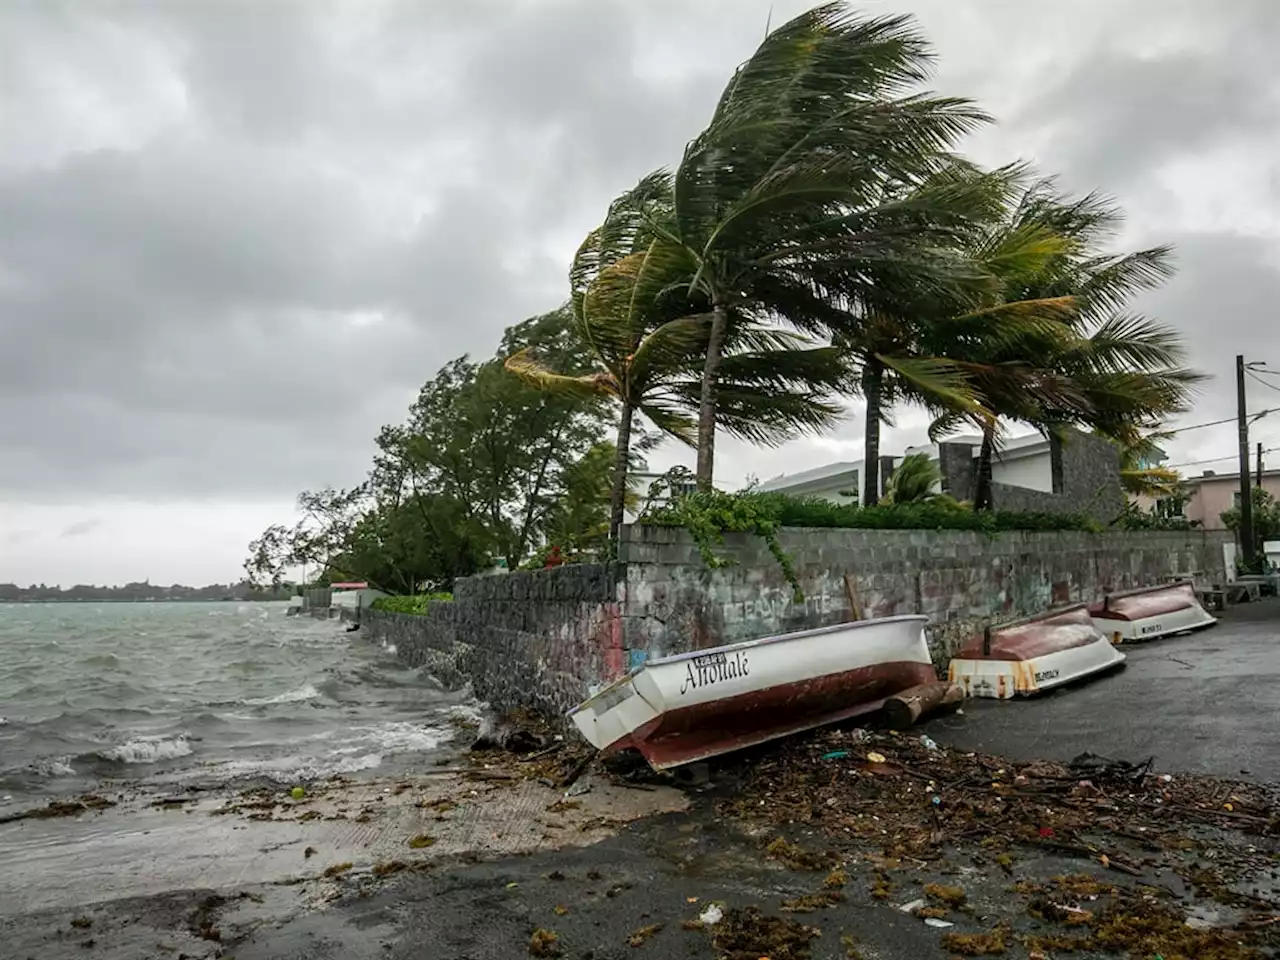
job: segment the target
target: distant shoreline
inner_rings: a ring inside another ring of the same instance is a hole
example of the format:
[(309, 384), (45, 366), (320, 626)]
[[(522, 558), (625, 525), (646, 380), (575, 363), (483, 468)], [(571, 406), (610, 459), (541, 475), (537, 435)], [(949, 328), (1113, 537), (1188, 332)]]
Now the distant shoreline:
[(0, 605), (10, 604), (14, 605), (37, 604), (47, 605), (60, 604), (142, 603), (212, 603), (235, 602), (286, 602), (289, 597), (272, 597), (246, 598), (230, 596), (226, 597), (194, 597), (190, 598), (176, 597), (132, 598), (67, 598), (45, 599), (12, 599), (0, 600)]

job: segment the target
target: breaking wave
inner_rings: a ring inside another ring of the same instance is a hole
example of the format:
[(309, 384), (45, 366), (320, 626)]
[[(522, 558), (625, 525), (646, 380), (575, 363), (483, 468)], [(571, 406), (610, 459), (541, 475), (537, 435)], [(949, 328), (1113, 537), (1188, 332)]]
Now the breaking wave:
[(305, 701), (315, 699), (321, 696), (321, 692), (310, 682), (303, 686), (268, 698), (252, 698), (241, 701), (246, 705), (261, 706)]
[(107, 761), (129, 764), (150, 764), (192, 755), (193, 749), (186, 735), (169, 737), (136, 737), (114, 747), (98, 752), (98, 756)]

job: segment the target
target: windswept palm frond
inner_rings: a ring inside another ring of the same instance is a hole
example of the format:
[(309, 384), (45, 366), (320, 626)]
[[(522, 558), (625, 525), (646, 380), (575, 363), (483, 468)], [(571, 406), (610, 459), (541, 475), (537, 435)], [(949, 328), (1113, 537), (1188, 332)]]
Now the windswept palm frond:
[(546, 391), (585, 397), (608, 396), (615, 399), (619, 393), (619, 386), (612, 374), (605, 372), (576, 376), (558, 374), (548, 369), (534, 356), (531, 348), (525, 348), (507, 358), (503, 363), (506, 369), (531, 385)]

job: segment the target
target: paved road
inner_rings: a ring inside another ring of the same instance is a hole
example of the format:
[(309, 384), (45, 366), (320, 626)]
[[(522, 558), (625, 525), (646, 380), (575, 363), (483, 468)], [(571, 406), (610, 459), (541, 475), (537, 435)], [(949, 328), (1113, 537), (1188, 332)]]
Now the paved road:
[(1000, 754), (1015, 759), (1069, 759), (1085, 751), (1131, 760), (1155, 756), (1158, 769), (1220, 776), (1280, 780), (1280, 599), (1231, 607), (1216, 626), (1194, 634), (1121, 647), (1128, 658), (1123, 670), (1033, 699), (1008, 702), (972, 701), (961, 715), (930, 724), (930, 735), (948, 746)]

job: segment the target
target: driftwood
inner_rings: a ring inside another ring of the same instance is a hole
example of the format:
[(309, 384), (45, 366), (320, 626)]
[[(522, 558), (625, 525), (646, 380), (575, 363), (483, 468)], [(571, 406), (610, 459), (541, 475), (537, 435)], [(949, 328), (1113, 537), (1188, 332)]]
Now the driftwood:
[(939, 681), (910, 688), (886, 699), (884, 709), (887, 720), (892, 729), (905, 729), (917, 723), (922, 717), (946, 707), (959, 704), (966, 696), (962, 685)]
[(843, 578), (847, 598), (850, 606), (850, 621), (859, 621), (864, 619), (864, 611), (857, 585), (855, 576), (850, 573), (846, 573)]

